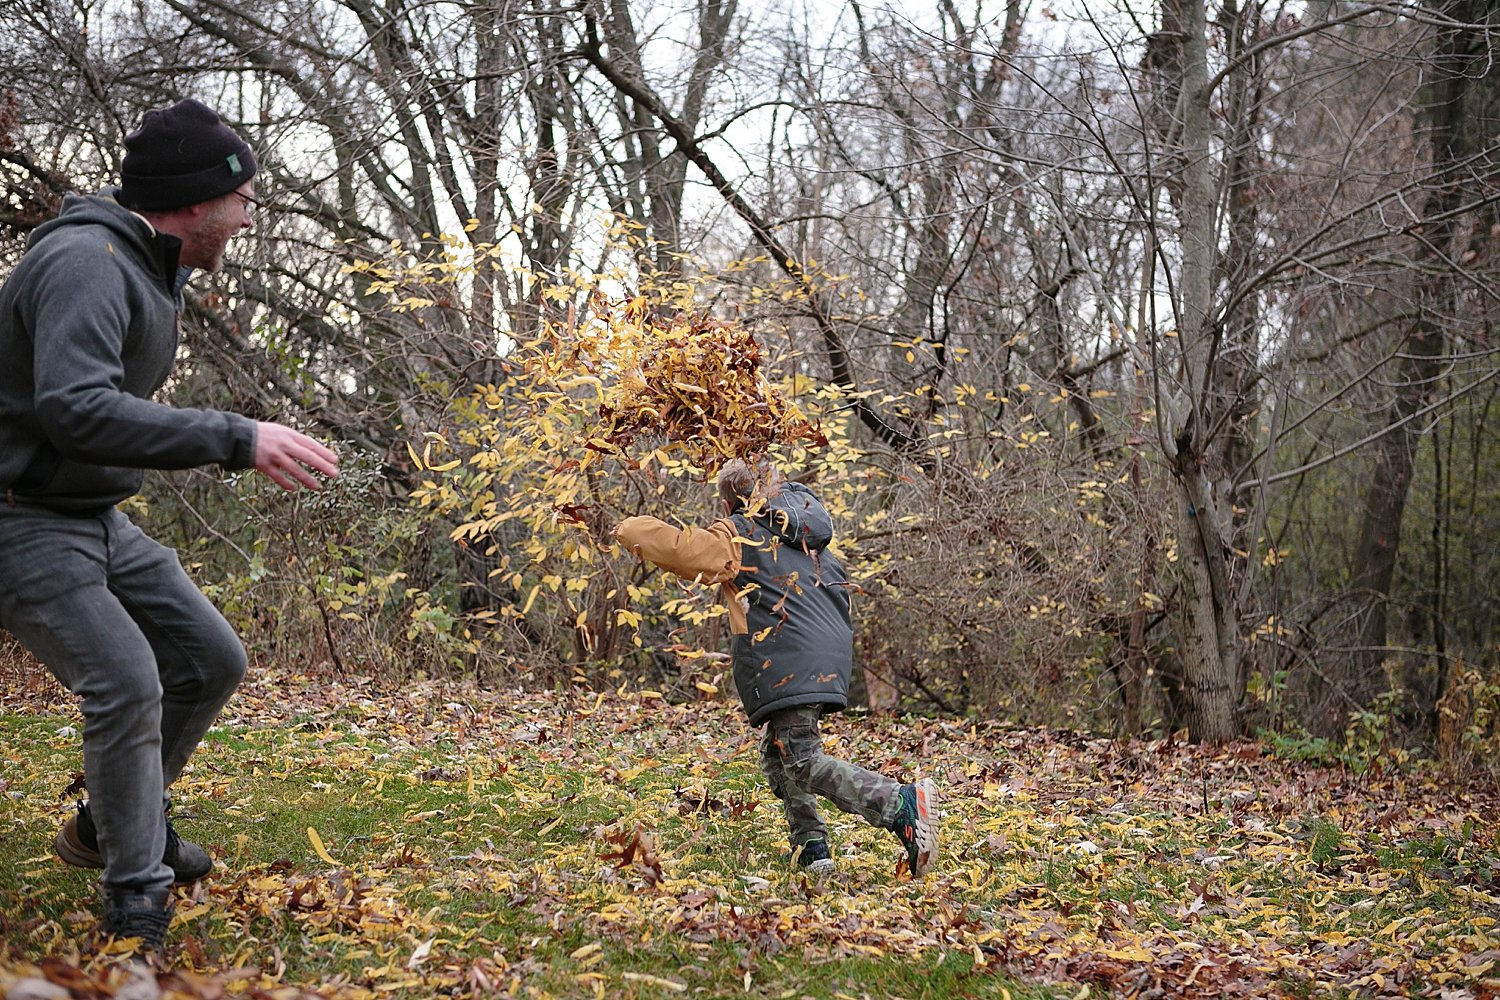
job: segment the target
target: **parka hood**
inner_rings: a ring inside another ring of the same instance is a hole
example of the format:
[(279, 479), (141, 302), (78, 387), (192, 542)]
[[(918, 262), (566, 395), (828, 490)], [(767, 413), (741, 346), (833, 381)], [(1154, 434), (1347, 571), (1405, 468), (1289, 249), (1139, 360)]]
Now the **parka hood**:
[(176, 282), (181, 242), (173, 235), (154, 231), (147, 221), (119, 204), (115, 199), (116, 188), (105, 188), (95, 195), (70, 194), (66, 196), (59, 215), (37, 227), (28, 238), (28, 250), (64, 231), (80, 226), (103, 226), (118, 236), (123, 245), (141, 257), (157, 277), (171, 288)]
[(812, 551), (821, 551), (831, 542), (833, 535), (833, 524), (830, 516), (819, 500), (807, 487), (797, 483), (786, 483), (754, 519), (782, 541)]

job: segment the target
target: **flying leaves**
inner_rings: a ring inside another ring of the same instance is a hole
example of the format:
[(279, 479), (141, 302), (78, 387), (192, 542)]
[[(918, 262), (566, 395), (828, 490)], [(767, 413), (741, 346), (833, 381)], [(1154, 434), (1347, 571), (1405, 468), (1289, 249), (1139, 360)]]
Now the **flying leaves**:
[[(604, 662), (635, 646), (665, 618), (677, 625), (699, 626), (725, 614), (710, 592), (692, 593), (634, 573), (635, 560), (615, 547), (611, 529), (627, 514), (648, 513), (682, 522), (722, 512), (704, 505), (703, 485), (726, 460), (769, 452), (837, 454), (821, 412), (826, 402), (807, 378), (780, 384), (767, 375), (765, 349), (750, 324), (711, 315), (695, 303), (692, 283), (644, 281), (638, 292), (609, 295), (577, 277), (535, 341), (516, 345), (503, 361), (504, 381), (479, 386), (453, 406), (451, 425), (407, 446), (407, 457), (422, 476), (413, 501), (448, 518), (453, 539), (498, 562), (491, 574), (496, 590), (514, 595), (493, 612), (497, 618), (524, 619), (526, 635), (553, 637), (552, 646), (578, 649), (580, 661)], [(489, 631), (490, 622), (473, 622), (463, 635), (467, 642)], [(835, 415), (828, 423), (840, 430), (845, 422)]]
[(726, 460), (764, 453), (773, 443), (786, 445), (800, 440), (827, 444), (819, 431), (765, 378), (762, 347), (747, 326), (714, 318), (703, 311), (656, 307), (643, 295), (621, 305), (595, 300), (607, 321), (580, 328), (571, 340), (561, 341), (553, 352), (554, 363), (560, 372), (580, 370), (596, 380), (598, 433), (585, 441), (585, 447), (626, 459), (633, 467), (679, 454), (700, 468), (713, 469)]

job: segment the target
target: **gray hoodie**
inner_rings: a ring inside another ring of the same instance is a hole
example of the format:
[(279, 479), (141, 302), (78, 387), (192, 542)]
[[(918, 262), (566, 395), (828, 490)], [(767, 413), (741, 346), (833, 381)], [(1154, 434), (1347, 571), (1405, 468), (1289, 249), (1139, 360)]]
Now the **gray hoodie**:
[(853, 652), (849, 583), (839, 560), (825, 549), (834, 535), (831, 518), (816, 496), (802, 484), (786, 483), (754, 520), (739, 514), (732, 516), (738, 533), (755, 544), (742, 544), (736, 586), (742, 590), (751, 583), (747, 613), (748, 634), (733, 636), (733, 668), (736, 685), (753, 726), (762, 723), (771, 712), (813, 703), (835, 711), (846, 707)]
[(36, 229), (24, 256), (0, 291), (0, 506), (31, 505), (77, 514), (101, 511), (139, 492), (145, 469), (179, 469), (215, 463), (231, 470), (253, 466), (255, 421), (226, 412), (171, 407), (149, 399), (168, 379), (178, 348), (178, 256), (181, 244), (175, 237), (157, 232), (106, 194), (67, 197), (60, 216)]

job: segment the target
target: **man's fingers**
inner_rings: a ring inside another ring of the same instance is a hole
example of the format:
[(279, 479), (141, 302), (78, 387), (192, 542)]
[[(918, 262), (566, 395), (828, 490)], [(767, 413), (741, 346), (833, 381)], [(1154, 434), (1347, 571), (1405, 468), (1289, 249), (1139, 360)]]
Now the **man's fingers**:
[(267, 474), (285, 490), (294, 491), (300, 487), (312, 490), (321, 490), (324, 484), (305, 466), (310, 466), (329, 476), (337, 475), (337, 466), (305, 451), (299, 452), (290, 448), (286, 453), (277, 457)]
[(289, 453), (294, 461), (331, 477), (338, 476), (338, 463), (336, 455), (316, 442), (309, 439), (300, 447), (289, 448)]
[(302, 488), (313, 490), (321, 490), (324, 485), (300, 466), (293, 463), (279, 469), (273, 469), (265, 471), (269, 478), (283, 489), (289, 492), (294, 492)]
[(331, 479), (338, 475), (338, 459), (336, 454), (316, 440), (290, 428), (272, 423), (260, 423), (255, 466), (284, 490), (291, 492), (301, 488), (320, 490), (324, 484), (312, 474), (317, 472)]
[(310, 454), (304, 461), (308, 464), (330, 475), (336, 475), (338, 462), (337, 454), (313, 438), (303, 437), (300, 442)]
[(292, 464), (286, 467), (290, 477), (303, 486), (311, 490), (319, 490), (323, 489), (323, 484), (299, 464)]

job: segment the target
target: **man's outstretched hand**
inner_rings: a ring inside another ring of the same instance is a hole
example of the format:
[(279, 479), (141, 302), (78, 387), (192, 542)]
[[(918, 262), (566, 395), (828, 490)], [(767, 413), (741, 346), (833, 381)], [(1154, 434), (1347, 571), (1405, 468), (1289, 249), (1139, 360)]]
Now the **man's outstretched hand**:
[(338, 460), (334, 453), (312, 438), (284, 425), (267, 422), (258, 422), (255, 455), (255, 468), (285, 490), (291, 492), (303, 487), (314, 490), (322, 489), (322, 485), (310, 470), (317, 471), (330, 478), (338, 475)]

